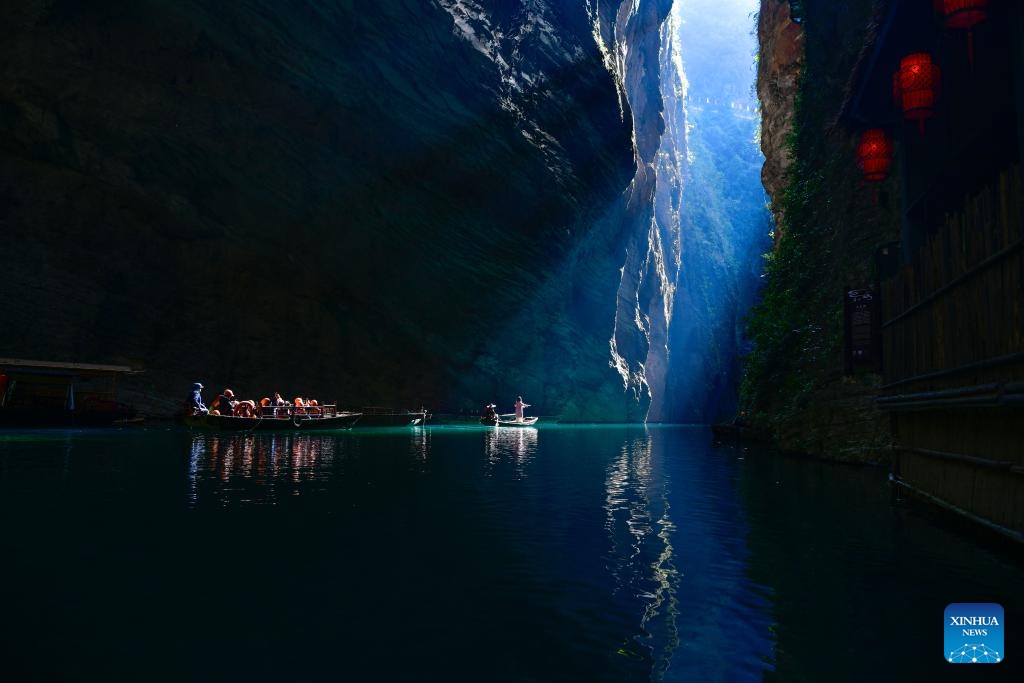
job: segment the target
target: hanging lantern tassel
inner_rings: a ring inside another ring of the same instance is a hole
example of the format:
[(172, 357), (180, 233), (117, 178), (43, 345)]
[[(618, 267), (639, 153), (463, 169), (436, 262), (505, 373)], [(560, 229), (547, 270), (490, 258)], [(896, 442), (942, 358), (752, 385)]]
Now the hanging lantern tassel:
[(906, 119), (918, 121), (920, 133), (924, 135), (924, 120), (932, 116), (939, 92), (940, 78), (940, 69), (931, 60), (929, 53), (914, 53), (904, 57), (901, 61), (899, 70), (893, 75), (893, 94)]
[(967, 36), (969, 62), (973, 66), (974, 60), (973, 37), (973, 27), (986, 19), (988, 0), (935, 0), (935, 8), (944, 18), (945, 24), (948, 28), (966, 30)]
[(893, 147), (892, 143), (883, 129), (876, 128), (864, 131), (856, 150), (857, 164), (863, 174), (863, 180), (870, 182), (879, 182), (885, 180), (889, 173), (891, 166)]

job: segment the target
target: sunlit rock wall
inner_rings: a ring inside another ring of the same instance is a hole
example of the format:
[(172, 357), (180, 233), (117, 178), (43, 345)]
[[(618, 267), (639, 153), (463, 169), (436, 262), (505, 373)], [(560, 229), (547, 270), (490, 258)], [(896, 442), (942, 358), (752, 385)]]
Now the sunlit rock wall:
[[(546, 408), (557, 406), (562, 419), (585, 421), (645, 421), (654, 398), (663, 402), (667, 362), (667, 325), (674, 273), (666, 272), (665, 230), (678, 231), (677, 225), (663, 229), (654, 221), (659, 158), (665, 126), (662, 97), (662, 49), (671, 0), (643, 0), (639, 2), (586, 2), (591, 45), (601, 53), (605, 69), (615, 83), (610, 93), (616, 97), (623, 126), (633, 131), (632, 148), (633, 174), (603, 206), (555, 268), (539, 277), (530, 308), (518, 314), (511, 312), (507, 324), (495, 328), (496, 345), (482, 349), (459, 393), (465, 395), (497, 395), (499, 409), (515, 396), (500, 394), (513, 388)], [(465, 40), (487, 57), (507, 87), (503, 106), (514, 106), (519, 99), (516, 60), (524, 44), (558, 45), (559, 35), (542, 27), (566, 3), (524, 2), (525, 13), (499, 12), (495, 3), (443, 0)]]
[(760, 176), (763, 159), (756, 141), (758, 125), (757, 104), (752, 91), (756, 43), (753, 35), (755, 2), (751, 0), (678, 0), (673, 10), (675, 60), (683, 65), (687, 86), (682, 97), (671, 98), (666, 106), (667, 127), (663, 147), (665, 159), (669, 150), (677, 150), (674, 173), (667, 169), (660, 178), (680, 178), (681, 182), (663, 183), (668, 191), (658, 197), (659, 216), (670, 207), (679, 226), (678, 274), (669, 324), (669, 368), (662, 421), (705, 422), (731, 418), (737, 407), (741, 355), (748, 349), (744, 333), (745, 317), (756, 296), (763, 267), (762, 254), (770, 249), (770, 220)]
[[(769, 231), (764, 192), (759, 180), (762, 158), (755, 144), (757, 119), (751, 91), (755, 43), (751, 36), (753, 4), (735, 0), (725, 3), (700, 0), (622, 3), (615, 12), (596, 13), (599, 20), (615, 19), (613, 30), (599, 23), (601, 44), (615, 46), (609, 52), (626, 102), (633, 115), (636, 175), (622, 198), (621, 274), (616, 295), (615, 327), (611, 342), (612, 363), (619, 375), (625, 407), (616, 417), (660, 422), (708, 422), (735, 410), (745, 314), (754, 299)], [(695, 88), (700, 101), (690, 98)]]
[(776, 242), (781, 238), (783, 221), (779, 200), (785, 181), (785, 175), (791, 160), (786, 140), (792, 126), (794, 99), (796, 95), (803, 52), (803, 34), (800, 25), (791, 20), (789, 0), (761, 0), (757, 31), (761, 57), (758, 62), (757, 90), (762, 112), (761, 144), (765, 159), (762, 175), (763, 184), (772, 200)]
[[(611, 419), (633, 420), (662, 419), (668, 363), (668, 328), (678, 267), (679, 224), (670, 191), (679, 184), (678, 155), (684, 153), (682, 146), (665, 146), (666, 126), (663, 92), (677, 99), (682, 95), (681, 75), (673, 62), (672, 33), (668, 19), (672, 4), (671, 0), (620, 2), (614, 14), (597, 2), (596, 33), (607, 51), (633, 119), (636, 174), (623, 196), (620, 219), (624, 226), (619, 283), (616, 293), (614, 327), (610, 342), (611, 363), (619, 376), (623, 392), (622, 408)], [(679, 134), (685, 127), (685, 123), (674, 119), (671, 134)], [(655, 207), (660, 194), (661, 214)]]

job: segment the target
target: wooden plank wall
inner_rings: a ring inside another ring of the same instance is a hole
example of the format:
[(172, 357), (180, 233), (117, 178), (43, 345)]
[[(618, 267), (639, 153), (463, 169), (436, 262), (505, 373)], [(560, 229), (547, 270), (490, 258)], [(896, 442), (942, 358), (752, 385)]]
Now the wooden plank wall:
[(1020, 166), (1002, 172), (995, 183), (965, 198), (961, 210), (947, 215), (944, 222), (926, 242), (915, 259), (882, 285), (883, 333), (883, 385), (878, 405), (892, 412), (896, 457), (893, 465), (898, 478), (917, 490), (1019, 536), (1024, 530), (1024, 200)]
[(904, 266), (897, 276), (882, 284), (884, 332), (883, 343), (885, 384), (1005, 355), (1024, 350), (1024, 304), (1020, 291), (1024, 266), (1024, 238), (1020, 166), (1000, 175), (998, 186), (988, 188), (968, 199), (962, 212), (947, 216), (944, 226), (924, 244), (914, 262)]

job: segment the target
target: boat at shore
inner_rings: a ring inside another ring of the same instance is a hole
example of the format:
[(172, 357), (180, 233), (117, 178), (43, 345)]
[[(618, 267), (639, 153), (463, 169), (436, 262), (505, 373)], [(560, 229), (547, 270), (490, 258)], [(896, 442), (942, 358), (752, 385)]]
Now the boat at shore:
[(248, 417), (202, 414), (183, 416), (184, 424), (193, 429), (240, 432), (251, 431), (320, 431), (348, 429), (354, 426), (362, 417), (362, 413), (354, 412), (338, 411), (336, 405), (321, 405), (313, 409), (297, 410), (293, 407), (282, 408), (266, 407), (258, 408), (256, 416)]
[(430, 418), (430, 413), (422, 408), (418, 411), (392, 409), (374, 406), (367, 406), (360, 409), (361, 417), (356, 425), (358, 427), (418, 426), (425, 424)]

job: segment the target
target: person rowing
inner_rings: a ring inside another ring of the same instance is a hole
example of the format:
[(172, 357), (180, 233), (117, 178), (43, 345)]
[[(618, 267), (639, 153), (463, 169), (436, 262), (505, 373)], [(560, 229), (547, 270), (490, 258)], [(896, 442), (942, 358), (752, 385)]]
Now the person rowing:
[(524, 422), (524, 408), (530, 407), (530, 404), (524, 403), (521, 396), (518, 396), (516, 401), (514, 405), (515, 415), (515, 422)]

